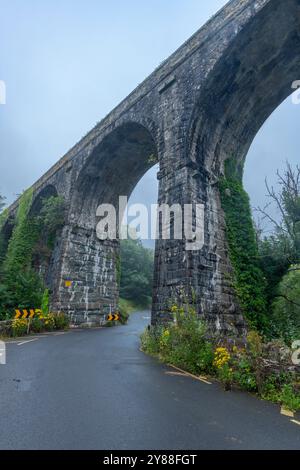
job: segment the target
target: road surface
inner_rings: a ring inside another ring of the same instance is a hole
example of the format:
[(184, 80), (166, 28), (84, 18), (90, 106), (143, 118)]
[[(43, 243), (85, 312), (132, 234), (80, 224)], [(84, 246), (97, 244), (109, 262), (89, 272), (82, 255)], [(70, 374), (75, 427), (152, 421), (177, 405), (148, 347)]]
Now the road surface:
[(280, 414), (278, 406), (262, 401), (245, 393), (235, 392), (224, 392), (218, 383), (209, 384), (180, 374), (176, 371), (143, 354), (139, 349), (139, 335), (149, 321), (149, 313), (132, 314), (128, 326), (90, 330), (79, 330), (20, 339), (7, 344), (7, 365), (0, 365), (0, 449), (67, 449), (148, 450), (255, 449), (300, 449), (300, 426), (289, 418)]

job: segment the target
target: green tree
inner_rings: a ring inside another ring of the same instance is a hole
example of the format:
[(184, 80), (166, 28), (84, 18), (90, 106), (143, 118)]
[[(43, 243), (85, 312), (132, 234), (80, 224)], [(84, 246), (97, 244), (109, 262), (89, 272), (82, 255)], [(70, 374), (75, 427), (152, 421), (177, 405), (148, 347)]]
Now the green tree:
[(142, 305), (147, 305), (151, 302), (153, 275), (153, 250), (144, 248), (141, 241), (128, 240), (121, 240), (121, 268), (120, 291), (120, 296), (126, 299), (131, 300)]
[(280, 283), (273, 306), (272, 326), (276, 334), (282, 337), (285, 341), (290, 342), (295, 339), (299, 339), (300, 335), (300, 265), (293, 265), (285, 275)]
[(291, 241), (284, 235), (278, 232), (267, 237), (262, 238), (258, 237), (259, 252), (260, 258), (260, 264), (266, 279), (266, 288), (268, 304), (272, 303), (277, 291), (279, 283), (291, 264), (291, 259), (290, 254), (292, 250)]
[(52, 249), (57, 232), (62, 226), (64, 222), (64, 200), (60, 197), (52, 197), (43, 201), (42, 208), (39, 214), (31, 214), (32, 200), (33, 193), (31, 189), (24, 192), (20, 199), (16, 219), (11, 238), (10, 238), (2, 268), (0, 290), (0, 305), (2, 313), (12, 311), (15, 307), (26, 308), (40, 308), (43, 303), (44, 309), (47, 302), (49, 304), (48, 293), (45, 289), (44, 280), (34, 268), (41, 265), (41, 261), (50, 259)]
[[(300, 302), (299, 295), (300, 277), (299, 273), (300, 253), (300, 166), (293, 169), (288, 162), (283, 173), (277, 172), (279, 188), (277, 191), (266, 182), (267, 193), (270, 200), (263, 209), (258, 208), (259, 213), (273, 226), (273, 234), (267, 237), (258, 236), (261, 265), (267, 281), (267, 292), (270, 309), (270, 326), (272, 332), (288, 341), (296, 334), (300, 334), (299, 325), (299, 306)], [(273, 204), (281, 216), (277, 220), (270, 213), (270, 208)]]
[[(269, 200), (268, 204), (263, 209), (258, 207), (258, 212), (262, 215), (263, 219), (271, 223), (274, 229), (274, 233), (271, 237), (262, 239), (267, 242), (267, 246), (261, 245), (264, 249), (268, 248), (269, 255), (273, 254), (275, 260), (279, 261), (279, 266), (284, 262), (288, 267), (292, 264), (296, 264), (300, 262), (300, 168), (298, 165), (294, 170), (287, 161), (286, 168), (283, 173), (277, 172), (279, 191), (269, 185), (266, 179), (266, 187)], [(271, 215), (269, 210), (270, 206), (274, 206), (280, 215), (279, 221)]]

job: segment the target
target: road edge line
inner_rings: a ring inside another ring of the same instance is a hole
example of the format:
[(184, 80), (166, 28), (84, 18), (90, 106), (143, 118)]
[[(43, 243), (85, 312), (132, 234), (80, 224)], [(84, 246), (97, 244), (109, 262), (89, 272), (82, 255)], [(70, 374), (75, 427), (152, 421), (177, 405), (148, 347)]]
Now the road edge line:
[(170, 367), (182, 373), (187, 376), (191, 376), (190, 377), (202, 382), (208, 385), (212, 385), (212, 382), (209, 382), (206, 377), (201, 376), (197, 376), (186, 371), (178, 367), (171, 364), (166, 364)]

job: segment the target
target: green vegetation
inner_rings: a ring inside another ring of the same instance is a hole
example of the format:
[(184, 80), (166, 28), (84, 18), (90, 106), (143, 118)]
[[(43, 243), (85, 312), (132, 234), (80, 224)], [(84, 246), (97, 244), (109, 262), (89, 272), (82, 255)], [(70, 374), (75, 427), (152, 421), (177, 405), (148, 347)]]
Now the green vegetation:
[(145, 309), (145, 305), (141, 305), (131, 300), (128, 300), (120, 297), (118, 305), (119, 305), (119, 311), (123, 312), (129, 315), (135, 311)]
[(140, 240), (133, 240), (129, 239), (121, 241), (121, 248), (120, 252), (121, 260), (120, 291), (120, 297), (135, 304), (145, 308), (151, 304), (153, 269), (153, 251), (149, 249), (144, 248)]
[[(272, 235), (268, 237), (258, 234), (258, 241), (261, 267), (267, 281), (267, 294), (269, 310), (268, 321), (269, 335), (279, 337), (289, 344), (293, 341), (300, 338), (300, 225), (300, 167), (293, 168), (287, 163), (286, 168), (283, 174), (277, 172), (279, 187), (278, 192), (266, 182), (266, 188), (270, 203), (263, 209), (258, 209), (263, 218), (273, 225), (274, 231)], [(280, 220), (276, 220), (268, 213), (268, 206), (273, 203), (281, 216)]]
[(240, 169), (236, 168), (236, 162), (231, 159), (226, 162), (225, 178), (220, 183), (220, 190), (222, 207), (225, 214), (227, 238), (229, 247), (230, 257), (234, 272), (232, 283), (238, 297), (242, 309), (250, 327), (262, 330), (266, 329), (267, 320), (266, 315), (267, 307), (266, 284), (263, 272), (260, 266), (258, 248), (252, 218), (249, 198), (243, 187), (241, 173)]
[(120, 297), (119, 300), (119, 308), (124, 311), (128, 312), (128, 314), (130, 314), (137, 310), (140, 306), (136, 304), (132, 301), (124, 299)]
[(300, 265), (292, 265), (279, 284), (272, 307), (272, 329), (276, 335), (282, 337), (286, 343), (291, 344), (293, 340), (300, 338)]
[(281, 405), (293, 411), (300, 411), (300, 376), (296, 368), (291, 365), (291, 350), (285, 346), (300, 338), (300, 169), (293, 170), (287, 163), (287, 170), (283, 176), (278, 173), (280, 189), (277, 194), (273, 188), (267, 187), (269, 195), (276, 204), (282, 218), (279, 222), (272, 219), (265, 208), (260, 212), (276, 226), (271, 236), (263, 237), (261, 233), (256, 233), (251, 213), (249, 198), (242, 186), (242, 167), (232, 158), (226, 162), (225, 176), (219, 183), (222, 207), (224, 211), (226, 224), (226, 232), (233, 273), (230, 279), (250, 329), (247, 340), (214, 336), (200, 319), (194, 309), (175, 305), (171, 308), (175, 318), (172, 322), (147, 329), (141, 337), (142, 348), (146, 353), (156, 356), (162, 361), (173, 365), (195, 374), (207, 374), (220, 380), (226, 390), (235, 386)]
[(274, 225), (274, 232), (268, 237), (256, 232), (252, 218), (249, 198), (242, 185), (242, 167), (236, 162), (234, 158), (230, 158), (225, 164), (225, 176), (220, 182), (220, 191), (222, 207), (225, 213), (226, 231), (230, 257), (233, 269), (232, 283), (249, 326), (262, 332), (270, 338), (279, 337), (289, 343), (300, 337), (300, 324), (299, 307), (300, 303), (299, 278), (300, 248), (300, 169), (293, 170), (288, 163), (283, 175), (277, 172), (280, 188), (278, 192), (266, 185), (269, 198), (274, 202), (282, 220), (276, 221), (267, 211), (270, 204), (265, 208), (259, 210), (263, 217)]
[(49, 289), (45, 289), (43, 293), (41, 304), (41, 309), (42, 311), (45, 315), (49, 313), (49, 306), (50, 300), (49, 293)]
[[(152, 327), (144, 332), (141, 337), (142, 348), (144, 352), (157, 357), (163, 362), (176, 366), (194, 374), (207, 374), (220, 380), (226, 390), (235, 386), (247, 391), (255, 393), (261, 397), (280, 404), (293, 411), (300, 410), (299, 374), (288, 372), (285, 362), (279, 362), (279, 370), (275, 372), (265, 366), (270, 354), (260, 335), (255, 331), (251, 331), (245, 342), (218, 337), (209, 336), (206, 324), (200, 320), (195, 310), (191, 307), (187, 308), (174, 305), (172, 309), (174, 319), (168, 324)], [(279, 351), (282, 345), (274, 343), (273, 347)]]
[[(117, 278), (120, 289), (120, 295), (118, 309), (120, 316), (120, 324), (126, 324), (131, 313), (138, 310), (148, 309), (151, 303), (152, 287), (153, 265), (153, 251), (148, 249), (144, 248), (140, 240), (135, 240), (129, 239), (127, 240), (122, 240), (120, 244), (120, 253), (116, 258), (116, 266)], [(109, 322), (109, 326), (113, 326), (113, 322)]]
[[(15, 308), (41, 308), (42, 304), (44, 310), (49, 304), (49, 293), (45, 291), (44, 280), (38, 272), (37, 267), (49, 261), (53, 245), (57, 231), (63, 225), (64, 209), (63, 199), (59, 197), (53, 197), (42, 201), (42, 207), (39, 214), (31, 214), (33, 193), (31, 189), (24, 192), (20, 199), (14, 227), (6, 249), (2, 254), (2, 262), (0, 268), (0, 317), (7, 318), (13, 316)], [(1, 219), (4, 221), (7, 214), (1, 214)]]
[(12, 320), (11, 325), (7, 333), (8, 336), (17, 337), (27, 335), (33, 333), (38, 333), (46, 331), (64, 330), (69, 327), (69, 320), (68, 316), (62, 313), (55, 314), (49, 313), (50, 314), (36, 316), (32, 319), (23, 319), (21, 318)]
[(65, 202), (63, 196), (52, 196), (43, 200), (42, 207), (39, 215), (36, 216), (36, 219), (39, 225), (40, 231), (40, 236), (45, 245), (48, 249), (52, 251), (56, 237), (58, 231), (63, 227), (65, 220)]
[(167, 325), (162, 325), (148, 329), (141, 336), (142, 349), (146, 352), (152, 355), (159, 356), (163, 362), (169, 363), (184, 369), (191, 373), (198, 374), (212, 370), (214, 357), (212, 344), (206, 338), (206, 325), (200, 321), (194, 310), (190, 307), (187, 311), (183, 308), (178, 308), (174, 305), (172, 309), (175, 321)]
[(28, 307), (35, 308), (39, 307), (43, 288), (39, 277), (31, 267), (31, 260), (34, 246), (38, 238), (38, 227), (36, 223), (30, 220), (28, 216), (31, 205), (32, 197), (32, 191), (28, 190), (22, 196), (20, 202), (12, 235), (9, 241), (1, 269), (1, 276), (0, 299), (1, 310), (11, 315), (14, 307)]

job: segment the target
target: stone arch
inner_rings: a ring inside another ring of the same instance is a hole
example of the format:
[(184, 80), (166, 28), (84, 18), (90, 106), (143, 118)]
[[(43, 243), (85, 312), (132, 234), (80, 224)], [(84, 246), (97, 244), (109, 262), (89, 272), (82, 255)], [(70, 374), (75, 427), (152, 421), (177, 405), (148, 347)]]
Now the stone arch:
[[(41, 233), (38, 242), (38, 247), (33, 256), (32, 263), (35, 270), (40, 274), (48, 288), (53, 289), (54, 279), (53, 280), (55, 270), (60, 256), (60, 240), (61, 228), (55, 232), (54, 239), (51, 234), (51, 242), (49, 239), (49, 232)], [(54, 184), (48, 184), (34, 193), (30, 209), (28, 215), (29, 219), (38, 216), (41, 212), (44, 201), (50, 198), (59, 196), (59, 192)]]
[(58, 196), (58, 192), (55, 186), (51, 184), (48, 184), (48, 185), (44, 187), (34, 195), (33, 199), (29, 213), (29, 217), (39, 214), (41, 210), (43, 202), (43, 200), (47, 199), (53, 196)]
[(144, 125), (131, 121), (120, 125), (110, 132), (96, 147), (82, 169), (76, 181), (72, 198), (70, 214), (70, 222), (90, 228), (95, 228), (97, 206), (102, 203), (117, 205), (119, 196), (129, 196), (140, 179), (158, 160), (158, 150), (152, 133)]
[(188, 138), (187, 147), (190, 159), (211, 171), (213, 179), (223, 173), (225, 160), (232, 155), (236, 158), (238, 169), (242, 173), (244, 161), (252, 141), (263, 124), (272, 113), (292, 92), (292, 84), (300, 75), (300, 2), (296, 0), (270, 1), (236, 36), (210, 73), (202, 90), (192, 116)]
[[(206, 260), (213, 260), (211, 266), (203, 269), (203, 264), (197, 265), (197, 255), (193, 261), (195, 281), (197, 292), (201, 310), (208, 312), (208, 318), (217, 324), (218, 329), (230, 331), (232, 323), (243, 329), (243, 321), (240, 314), (243, 310), (230, 280), (233, 267), (229, 254), (229, 247), (225, 235), (226, 226), (219, 184), (225, 174), (225, 161), (230, 162), (230, 172), (241, 181), (245, 159), (252, 142), (260, 128), (272, 113), (292, 92), (292, 84), (300, 75), (300, 2), (297, 0), (269, 1), (247, 24), (234, 38), (209, 74), (192, 113), (186, 145), (188, 159), (194, 172), (193, 176), (195, 192), (206, 206), (205, 217), (205, 227), (206, 239), (202, 254)], [(229, 191), (226, 197), (232, 197)]]
[[(96, 213), (99, 204), (112, 204), (118, 209), (119, 196), (130, 196), (133, 189), (145, 173), (154, 165), (158, 158), (158, 152), (155, 137), (149, 129), (143, 125), (134, 121), (126, 121), (116, 127), (103, 138), (94, 148), (81, 170), (75, 182), (71, 197), (66, 237), (68, 241), (62, 260), (62, 276), (53, 303), (57, 310), (66, 309), (75, 323), (100, 324), (104, 321), (106, 315), (117, 308), (119, 289), (118, 283), (119, 249), (118, 240), (106, 240), (102, 241), (97, 238), (96, 229), (97, 220)], [(68, 288), (66, 285), (67, 280), (72, 281)]]

